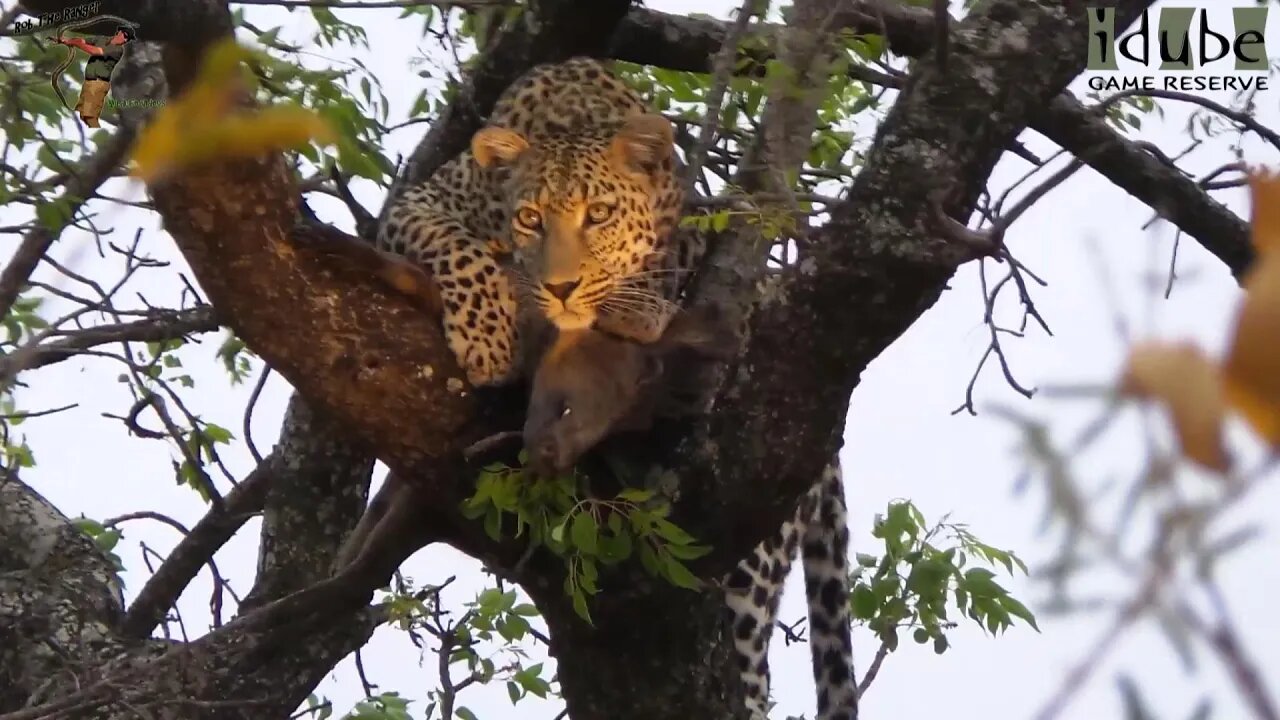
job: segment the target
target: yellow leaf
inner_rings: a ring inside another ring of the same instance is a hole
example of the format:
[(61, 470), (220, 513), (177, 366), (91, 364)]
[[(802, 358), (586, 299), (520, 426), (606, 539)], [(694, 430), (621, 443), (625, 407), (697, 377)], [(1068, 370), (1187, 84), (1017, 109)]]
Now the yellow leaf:
[(331, 126), (318, 115), (295, 105), (280, 105), (257, 111), (235, 111), (238, 97), (242, 96), (245, 87), (242, 62), (255, 53), (229, 39), (212, 47), (207, 53), (196, 79), (182, 95), (161, 109), (141, 134), (132, 153), (132, 176), (147, 182), (154, 182), (179, 169), (219, 159), (257, 156), (266, 152), (301, 146), (314, 139), (324, 144), (336, 142), (336, 134)]
[(212, 128), (213, 135), (226, 138), (226, 149), (234, 154), (251, 155), (267, 150), (277, 150), (305, 144), (313, 139), (325, 144), (335, 142), (337, 138), (331, 126), (321, 117), (315, 113), (296, 106), (280, 105), (252, 113), (244, 113), (229, 117)]
[(1196, 345), (1188, 343), (1171, 344), (1143, 343), (1131, 349), (1120, 387), (1121, 392), (1128, 396), (1158, 401), (1168, 409), (1183, 453), (1194, 462), (1212, 470), (1225, 471), (1231, 465), (1223, 441), (1223, 426), (1225, 410), (1221, 381), (1213, 364)]
[(1260, 256), (1280, 248), (1280, 176), (1273, 170), (1261, 169), (1250, 172), (1249, 179), (1251, 194), (1251, 224), (1253, 244)]
[(1245, 282), (1246, 295), (1236, 321), (1235, 333), (1224, 364), (1224, 382), (1227, 401), (1265, 441), (1273, 447), (1280, 446), (1280, 254), (1266, 254), (1260, 256)]

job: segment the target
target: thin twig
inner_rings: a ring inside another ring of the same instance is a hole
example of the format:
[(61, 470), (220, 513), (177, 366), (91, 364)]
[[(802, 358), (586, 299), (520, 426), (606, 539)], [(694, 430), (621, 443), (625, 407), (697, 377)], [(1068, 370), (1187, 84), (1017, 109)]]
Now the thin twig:
[[(73, 174), (57, 202), (66, 204), (69, 218), (74, 216), (84, 204), (111, 175), (123, 159), (133, 140), (133, 131), (123, 127), (106, 145), (102, 150), (91, 157)], [(9, 263), (0, 274), (0, 317), (6, 317), (32, 274), (56, 238), (60, 235), (63, 225), (52, 231), (42, 225), (28, 232)]]
[(714, 60), (712, 85), (706, 98), (707, 108), (701, 122), (697, 145), (689, 157), (686, 181), (686, 192), (691, 197), (695, 195), (694, 186), (704, 164), (709, 150), (714, 144), (714, 139), (719, 127), (724, 97), (733, 74), (739, 44), (759, 4), (758, 0), (744, 0)]

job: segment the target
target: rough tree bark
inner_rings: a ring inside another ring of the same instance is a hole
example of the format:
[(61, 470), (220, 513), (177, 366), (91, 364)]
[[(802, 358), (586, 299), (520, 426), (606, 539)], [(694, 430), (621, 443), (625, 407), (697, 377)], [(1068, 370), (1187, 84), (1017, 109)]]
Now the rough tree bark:
[[(468, 390), (433, 320), (328, 255), (335, 231), (296, 223), (296, 192), (280, 155), (194, 169), (150, 190), (167, 229), (225, 324), (298, 389), (278, 445), (249, 479), (195, 529), (127, 611), (100, 554), (16, 476), (0, 481), (0, 704), (15, 719), (52, 716), (45, 711), (75, 709), (75, 717), (124, 718), (143, 705), (157, 718), (286, 717), (335, 662), (365, 642), (380, 614), (373, 607), (337, 608), (276, 625), (254, 625), (252, 611), (187, 645), (147, 639), (169, 605), (206, 559), (254, 512), (264, 512), (264, 551), (252, 597), (265, 601), (319, 580), (364, 503), (371, 455), (381, 459), (425, 501), (415, 509), (430, 541), (448, 542), (522, 583), (547, 620), (564, 692), (574, 719), (734, 718), (737, 684), (721, 627), (719, 593), (678, 590), (628, 568), (602, 579), (591, 628), (579, 621), (562, 595), (559, 564), (536, 555), (516, 573), (519, 544), (492, 542), (454, 511), (475, 476), (460, 451), (479, 436), (520, 426), (509, 396)], [(705, 577), (717, 577), (779, 525), (839, 445), (849, 398), (863, 368), (937, 300), (948, 279), (976, 250), (947, 238), (937, 211), (965, 220), (995, 163), (1023, 128), (1035, 126), (1133, 193), (1141, 181), (1151, 188), (1144, 197), (1239, 272), (1252, 258), (1237, 234), (1244, 224), (1193, 186), (1155, 166), (1137, 175), (1095, 148), (1133, 148), (1061, 94), (1084, 65), (1086, 18), (1081, 0), (987, 0), (953, 28), (946, 68), (925, 54), (935, 35), (913, 10), (867, 13), (868, 3), (852, 2), (836, 25), (884, 31), (896, 53), (918, 57), (847, 199), (812, 236), (813, 263), (763, 287), (744, 353), (728, 374), (709, 418), (676, 428), (661, 464), (681, 478), (678, 520), (716, 549), (695, 567)], [(454, 104), (437, 120), (392, 193), (425, 176), (464, 144), (503, 88), (529, 65), (584, 52), (706, 72), (724, 36), (724, 25), (630, 8), (625, 0), (541, 0), (534, 19), (504, 30)], [(230, 29), (226, 7), (213, 0), (102, 0), (102, 11), (133, 17), (162, 46), (168, 87), (181, 90), (199, 50)], [(732, 282), (755, 272), (721, 257), (727, 268), (699, 292), (742, 293)], [(154, 50), (139, 50), (132, 73), (154, 86), (158, 59)], [(1151, 3), (1147, 0), (1117, 1), (1118, 23), (1126, 25)], [(33, 13), (65, 7), (66, 0), (27, 0)], [(56, 656), (42, 649), (48, 637), (73, 652)], [(360, 591), (366, 597), (386, 577), (370, 577)]]

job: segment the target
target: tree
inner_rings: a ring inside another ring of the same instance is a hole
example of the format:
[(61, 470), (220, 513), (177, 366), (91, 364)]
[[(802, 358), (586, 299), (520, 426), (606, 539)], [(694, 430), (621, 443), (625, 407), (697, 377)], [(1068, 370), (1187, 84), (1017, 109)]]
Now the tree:
[[(336, 662), (365, 644), (377, 623), (418, 611), (450, 655), (463, 641), (456, 626), (431, 625), (439, 588), (399, 595), (402, 604), (367, 604), (409, 554), (427, 543), (448, 543), (527, 591), (546, 624), (563, 694), (574, 718), (735, 717), (736, 684), (717, 589), (656, 582), (635, 563), (601, 576), (587, 625), (564, 590), (564, 563), (466, 519), (459, 508), (476, 490), (467, 448), (520, 424), (519, 397), (468, 390), (432, 319), (333, 253), (350, 238), (320, 223), (297, 221), (299, 193), (324, 190), (347, 198), (346, 177), (394, 178), (389, 195), (427, 176), (464, 146), (502, 90), (530, 65), (584, 53), (623, 60), (661, 106), (688, 119), (681, 140), (705, 191), (692, 230), (709, 233), (714, 247), (698, 281), (697, 300), (739, 310), (749, 321), (749, 340), (719, 389), (713, 414), (680, 425), (648, 462), (680, 480), (672, 521), (711, 550), (687, 563), (697, 578), (717, 578), (783, 522), (838, 445), (850, 395), (866, 365), (934, 303), (958, 266), (983, 257), (1004, 260), (1016, 288), (1026, 282), (1002, 237), (1020, 211), (1000, 213), (980, 232), (965, 227), (976, 211), (997, 212), (982, 200), (990, 171), (1031, 127), (1155, 209), (1241, 277), (1254, 261), (1246, 225), (1192, 180), (1116, 130), (1106, 114), (1087, 108), (1063, 89), (1085, 68), (1088, 19), (1080, 2), (978, 2), (950, 22), (913, 4), (795, 2), (786, 26), (751, 19), (763, 9), (749, 1), (730, 23), (658, 13), (615, 0), (547, 0), (527, 7), (485, 2), (449, 3), (464, 29), (445, 24), (444, 4), (404, 4), (447, 42), (474, 41), (465, 79), (414, 108), (432, 122), (417, 149), (399, 169), (377, 151), (387, 113), (368, 85), (349, 97), (338, 71), (302, 69), (287, 60), (294, 50), (214, 0), (102, 0), (99, 11), (137, 21), (141, 38), (112, 81), (119, 98), (192, 98), (204, 52), (238, 29), (274, 52), (256, 61), (259, 100), (287, 97), (301, 89), (337, 132), (334, 178), (324, 168), (316, 146), (288, 154), (251, 145), (212, 159), (198, 156), (199, 143), (174, 144), (167, 173), (150, 181), (151, 203), (208, 301), (168, 309), (123, 310), (111, 289), (90, 285), (75, 316), (41, 319), (28, 282), (65, 228), (94, 226), (87, 214), (152, 114), (150, 108), (119, 107), (120, 128), (79, 144), (45, 135), (66, 117), (35, 70), (53, 66), (52, 55), (35, 39), (15, 44), (26, 73), (12, 76), (8, 143), (39, 145), (41, 169), (0, 168), (11, 180), (5, 196), (33, 203), (36, 216), (0, 277), (0, 301), (16, 348), (3, 359), (6, 379), (117, 343), (149, 343), (117, 357), (137, 401), (120, 418), (137, 436), (171, 438), (180, 454), (174, 468), (211, 506), (125, 610), (108, 551), (118, 534), (102, 524), (71, 521), (20, 479), (31, 450), (7, 442), (8, 473), (0, 488), (4, 558), (0, 605), (17, 622), (2, 629), (0, 717), (286, 717)], [(235, 333), (218, 352), (234, 375), (244, 373), (249, 351), (296, 388), (277, 446), (229, 491), (213, 477), (230, 434), (184, 408), (175, 353), (189, 337), (223, 326)], [(178, 595), (219, 548), (258, 511), (264, 516), (258, 578), (237, 619), (189, 642), (150, 637)], [(255, 622), (253, 609), (324, 580), (365, 509), (374, 457), (404, 482), (376, 503), (396, 529), (337, 590), (329, 607), (276, 622)], [(897, 91), (867, 150), (855, 149), (841, 123), (877, 104), (884, 88)], [(525, 612), (501, 591), (482, 600), (471, 615), (513, 634)], [(326, 42), (369, 35), (319, 4), (311, 9)], [(155, 270), (134, 245), (104, 243), (126, 263), (124, 279)], [(1115, 2), (1116, 28), (1134, 22), (1151, 2)], [(872, 67), (886, 52), (912, 60), (906, 73)], [(540, 675), (525, 668), (513, 692), (541, 692)], [(25, 13), (54, 12), (71, 3), (30, 0)], [(350, 202), (362, 236), (377, 222)], [(664, 617), (667, 631), (657, 634), (637, 618)], [(1139, 100), (1136, 94), (1108, 101), (1113, 109)], [(101, 313), (99, 322), (74, 329), (79, 318)]]

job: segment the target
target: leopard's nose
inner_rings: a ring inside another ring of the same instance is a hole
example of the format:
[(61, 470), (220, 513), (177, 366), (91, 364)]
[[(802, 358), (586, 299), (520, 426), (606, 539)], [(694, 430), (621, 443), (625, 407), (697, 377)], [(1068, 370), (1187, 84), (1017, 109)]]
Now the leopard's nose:
[(573, 281), (557, 283), (545, 283), (544, 286), (549, 293), (563, 302), (566, 301), (573, 292), (580, 284), (582, 280), (578, 279)]

